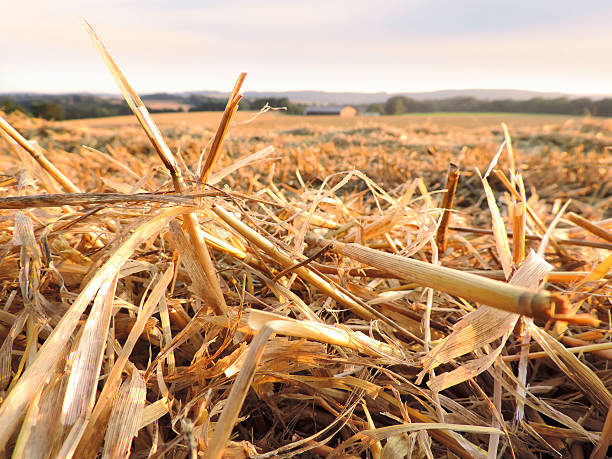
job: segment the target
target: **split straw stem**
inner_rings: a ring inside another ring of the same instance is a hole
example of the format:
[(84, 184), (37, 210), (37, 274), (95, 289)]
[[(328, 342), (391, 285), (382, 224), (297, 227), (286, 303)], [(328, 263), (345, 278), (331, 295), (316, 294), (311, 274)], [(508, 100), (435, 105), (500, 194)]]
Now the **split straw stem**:
[[(183, 194), (187, 188), (177, 162), (166, 143), (159, 129), (151, 117), (145, 105), (129, 83), (91, 26), (86, 22), (86, 28), (121, 92), (126, 102), (131, 108), (164, 165), (172, 177), (175, 192)], [(216, 270), (213, 264), (205, 242), (201, 239), (198, 229), (200, 225), (195, 212), (185, 212), (184, 217), (184, 227), (190, 238), (198, 260), (206, 276), (211, 293), (210, 298), (216, 311), (227, 316), (228, 310), (220, 285)]]
[(241, 99), (239, 92), (247, 73), (242, 72), (239, 76), (236, 82), (229, 98), (220, 123), (205, 161), (202, 167), (200, 178), (201, 183), (207, 182), (219, 157), (222, 145), (226, 137), (232, 120), (238, 109), (238, 105)]
[(216, 424), (215, 429), (204, 453), (205, 459), (220, 459), (223, 455), (224, 449), (236, 422), (257, 368), (265, 349), (265, 345), (270, 337), (275, 331), (276, 320), (265, 325), (253, 339), (249, 346), (249, 350), (246, 357), (242, 368), (233, 384), (220, 416)]

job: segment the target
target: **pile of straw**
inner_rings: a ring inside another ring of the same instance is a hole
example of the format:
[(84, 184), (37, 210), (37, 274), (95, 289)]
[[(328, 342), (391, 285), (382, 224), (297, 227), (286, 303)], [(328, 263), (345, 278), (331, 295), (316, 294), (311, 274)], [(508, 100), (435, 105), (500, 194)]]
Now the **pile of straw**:
[[(224, 144), (239, 105), (244, 73), (238, 78), (219, 126), (199, 158), (194, 152), (197, 142), (175, 155), (139, 98), (91, 28), (89, 32), (157, 156), (157, 164), (126, 136), (103, 152), (89, 147), (64, 152), (57, 146), (70, 143), (75, 132), (60, 124), (0, 116), (1, 156), (10, 166), (1, 178), (0, 219), (0, 449), (14, 457), (292, 457), (514, 457), (605, 457), (612, 432), (610, 289), (612, 226), (609, 213), (612, 190), (605, 178), (609, 161), (597, 142), (590, 149), (578, 142), (579, 158), (559, 149), (535, 147), (519, 159), (507, 128), (491, 134), (503, 140), (497, 154), (482, 144), (440, 154), (423, 143), (421, 154), (410, 159), (390, 154), (407, 135), (380, 126), (389, 141), (362, 162), (366, 173), (352, 168), (343, 154), (326, 155), (325, 149), (355, 150), (348, 130), (322, 143), (283, 149), (252, 148), (257, 140), (244, 140), (239, 158), (223, 159)], [(601, 142), (606, 125), (588, 120), (542, 132), (553, 140), (571, 133)], [(24, 134), (47, 140), (47, 151)], [(304, 129), (276, 135), (304, 136)], [(432, 136), (428, 126), (413, 136)], [(525, 148), (533, 137), (517, 139)]]

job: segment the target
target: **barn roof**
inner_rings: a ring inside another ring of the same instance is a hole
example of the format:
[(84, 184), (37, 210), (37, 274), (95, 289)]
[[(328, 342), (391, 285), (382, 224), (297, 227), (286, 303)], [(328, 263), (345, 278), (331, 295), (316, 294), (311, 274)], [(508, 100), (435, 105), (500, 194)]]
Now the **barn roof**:
[(343, 109), (347, 107), (348, 106), (311, 106), (306, 108), (305, 113), (305, 114), (314, 113), (335, 114), (339, 114)]

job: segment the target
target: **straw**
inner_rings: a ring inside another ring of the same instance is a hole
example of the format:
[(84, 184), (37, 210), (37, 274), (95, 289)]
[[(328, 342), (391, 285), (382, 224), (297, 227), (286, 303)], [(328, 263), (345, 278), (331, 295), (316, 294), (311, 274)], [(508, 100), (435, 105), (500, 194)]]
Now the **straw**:
[(311, 237), (311, 241), (320, 245), (331, 244), (335, 251), (355, 260), (393, 274), (399, 278), (407, 280), (473, 301), (506, 311), (538, 318), (549, 319), (554, 313), (556, 307), (561, 307), (566, 300), (562, 295), (545, 291), (537, 291), (503, 283), (461, 271), (375, 250), (356, 244), (348, 244)]
[[(168, 170), (172, 178), (176, 193), (183, 193), (186, 188), (178, 165), (146, 108), (139, 97), (129, 84), (102, 43), (99, 39), (91, 26), (86, 21), (86, 28), (122, 93), (126, 101), (136, 116), (163, 163)], [(192, 212), (185, 214), (185, 225), (192, 242), (199, 261), (203, 268), (212, 292), (211, 297), (214, 301), (213, 306), (220, 312), (226, 314), (228, 312), (214, 267), (205, 244), (199, 236), (198, 231), (199, 223), (196, 214)]]
[(2, 117), (0, 115), (0, 129), (4, 131), (9, 136), (31, 155), (40, 165), (66, 192), (73, 193), (80, 193), (79, 188), (74, 185), (65, 175), (46, 158), (44, 154), (35, 148), (16, 130)]
[(438, 253), (443, 254), (446, 250), (447, 242), (446, 235), (450, 219), (450, 210), (452, 209), (460, 173), (458, 166), (450, 162), (446, 184), (446, 189), (441, 206), (443, 210), (442, 216), (436, 232), (436, 243), (438, 246)]
[[(278, 112), (244, 113), (240, 75), (222, 113), (150, 113), (91, 29), (90, 33), (134, 115), (113, 118), (49, 122), (11, 112), (0, 129), (0, 253), (0, 443), (4, 456), (25, 457), (302, 457), (457, 457), (604, 456), (609, 446), (612, 397), (609, 391), (611, 242), (611, 189), (606, 146), (612, 142), (609, 120), (516, 115), (414, 115), (344, 119), (289, 116)], [(452, 188), (450, 164), (462, 164), (461, 182)], [(78, 193), (57, 174), (67, 172)], [(484, 186), (476, 171), (489, 171)]]

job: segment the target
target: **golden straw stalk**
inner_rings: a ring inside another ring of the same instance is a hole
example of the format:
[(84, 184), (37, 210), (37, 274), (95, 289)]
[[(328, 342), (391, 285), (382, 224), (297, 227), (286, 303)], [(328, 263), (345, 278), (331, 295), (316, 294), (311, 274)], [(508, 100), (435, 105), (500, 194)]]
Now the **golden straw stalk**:
[(293, 271), (309, 283), (320, 289), (340, 303), (352, 309), (356, 314), (365, 319), (372, 320), (375, 316), (347, 295), (328, 283), (323, 278), (304, 266), (294, 267), (295, 261), (286, 253), (280, 248), (243, 223), (229, 212), (223, 209), (220, 206), (212, 204), (211, 211), (227, 224), (251, 242), (256, 245), (285, 268), (293, 267)]
[[(142, 101), (128, 82), (90, 25), (86, 21), (86, 28), (117, 84), (124, 98), (134, 113), (170, 175), (176, 192), (183, 194), (186, 190), (186, 185), (176, 161), (160, 132)], [(199, 223), (197, 216), (194, 212), (186, 212), (184, 216), (184, 226), (192, 242), (195, 253), (206, 275), (211, 292), (208, 298), (213, 302), (212, 306), (220, 313), (227, 314), (228, 309), (223, 296), (216, 271), (207, 248), (198, 231)]]
[(310, 235), (307, 240), (319, 245), (330, 244), (336, 252), (360, 262), (392, 273), (401, 278), (457, 296), (493, 307), (515, 313), (546, 320), (551, 318), (555, 311), (555, 306), (562, 307), (566, 304), (566, 299), (559, 294), (546, 291), (536, 291), (508, 284), (461, 271), (379, 251), (355, 243), (346, 244), (338, 242), (332, 242)]
[(440, 223), (436, 232), (436, 242), (440, 255), (445, 252), (447, 244), (447, 231), (450, 219), (450, 213), (453, 207), (453, 204), (460, 174), (458, 166), (453, 163), (450, 163), (448, 171), (446, 186), (446, 191), (443, 198), (442, 207), (444, 209)]
[(80, 189), (75, 185), (40, 152), (35, 149), (22, 135), (7, 122), (4, 118), (0, 117), (0, 128), (4, 131), (16, 142), (32, 156), (40, 165), (56, 182), (60, 184), (65, 191), (71, 193), (81, 193)]
[(591, 222), (591, 221), (572, 212), (567, 214), (567, 218), (575, 224), (585, 229), (595, 235), (609, 242), (612, 242), (612, 231), (607, 230)]

